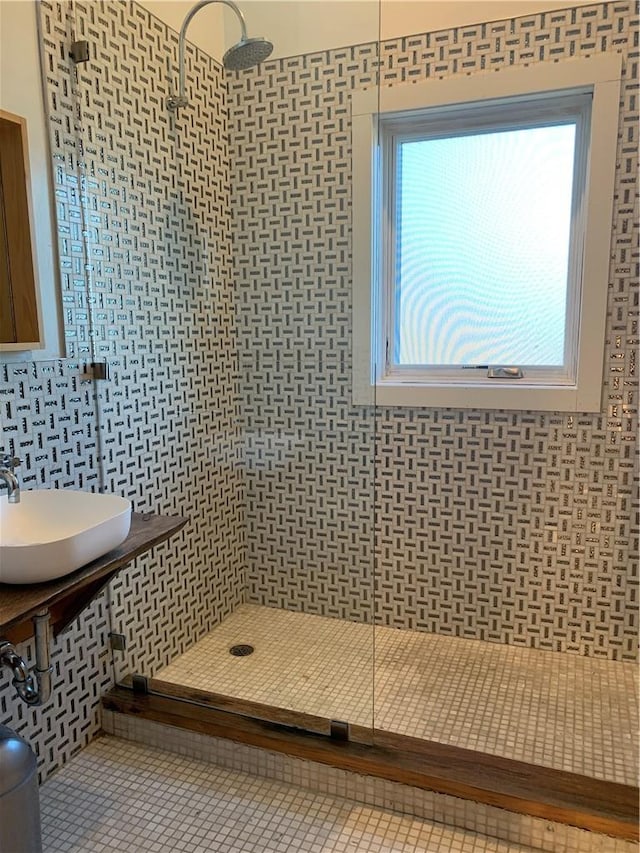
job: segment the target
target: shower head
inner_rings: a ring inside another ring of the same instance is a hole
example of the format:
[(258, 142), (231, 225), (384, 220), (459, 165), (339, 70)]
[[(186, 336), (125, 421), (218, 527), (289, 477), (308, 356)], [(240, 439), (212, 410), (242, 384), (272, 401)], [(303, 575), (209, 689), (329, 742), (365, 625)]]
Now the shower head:
[(235, 71), (248, 69), (258, 64), (268, 57), (273, 52), (273, 44), (269, 41), (263, 38), (244, 38), (239, 42), (230, 48), (224, 55), (223, 60), (223, 64), (226, 69)]
[(268, 57), (273, 49), (272, 43), (262, 38), (248, 38), (244, 16), (240, 10), (232, 0), (200, 0), (187, 14), (183, 22), (179, 36), (179, 89), (178, 94), (172, 94), (167, 97), (166, 104), (169, 110), (174, 111), (189, 104), (185, 90), (185, 41), (187, 28), (195, 14), (202, 8), (213, 3), (221, 3), (230, 7), (239, 19), (241, 27), (241, 40), (226, 52), (223, 58), (223, 66), (230, 70), (240, 70), (247, 69), (256, 65)]

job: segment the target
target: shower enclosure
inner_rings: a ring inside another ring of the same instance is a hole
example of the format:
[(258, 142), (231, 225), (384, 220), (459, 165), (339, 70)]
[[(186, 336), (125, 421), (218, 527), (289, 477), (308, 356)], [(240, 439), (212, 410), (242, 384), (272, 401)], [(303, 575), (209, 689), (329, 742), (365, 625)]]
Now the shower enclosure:
[[(352, 43), (328, 51), (326, 16), (316, 9), (319, 47), (306, 55), (294, 47), (309, 23), (284, 28), (292, 56), (246, 70), (228, 69), (186, 40), (200, 27), (230, 28), (235, 43), (243, 13), (241, 47), (256, 45), (255, 32), (276, 38), (270, 9), (224, 3), (186, 7), (181, 49), (177, 34), (136, 3), (52, 3), (39, 6), (45, 93), (53, 155), (67, 349), (75, 355), (108, 366), (106, 379), (97, 383), (99, 489), (129, 496), (136, 510), (182, 515), (190, 519), (176, 553), (161, 547), (119, 577), (108, 591), (114, 671), (119, 682), (137, 674), (153, 680), (152, 688), (245, 701), (260, 715), (299, 714), (298, 725), (326, 733), (335, 719), (373, 729), (374, 472), (375, 408), (351, 404), (350, 168), (349, 93), (353, 87), (377, 91), (378, 3), (355, 3), (349, 22)], [(194, 676), (183, 685), (167, 670), (175, 659)], [(200, 643), (212, 643), (225, 654), (202, 655)], [(229, 654), (235, 646), (255, 648), (251, 656)], [(342, 694), (335, 673), (348, 677), (348, 690)], [(251, 674), (267, 660), (272, 675)]]
[[(231, 70), (187, 41), (183, 74), (188, 105), (168, 110), (178, 67), (178, 35), (137, 3), (41, 3), (49, 116), (58, 188), (76, 182), (83, 201), (79, 213), (58, 205), (60, 240), (75, 245), (90, 287), (87, 302), (68, 309), (67, 331), (85, 338), (95, 361), (108, 361), (111, 378), (97, 386), (102, 487), (133, 499), (135, 508), (189, 517), (185, 532), (121, 574), (109, 590), (113, 664), (117, 682), (306, 730), (376, 744), (401, 735), (408, 750), (439, 744), (624, 785), (635, 785), (634, 611), (627, 593), (637, 563), (631, 531), (631, 488), (638, 471), (631, 449), (636, 411), (630, 403), (629, 338), (616, 302), (609, 307), (608, 353), (625, 372), (608, 374), (602, 415), (383, 407), (352, 402), (353, 340), (352, 96), (380, 89), (528, 61), (533, 32), (546, 49), (536, 61), (553, 61), (570, 41), (568, 32), (614, 15), (620, 40), (601, 49), (627, 52), (632, 6), (595, 6), (491, 22), (460, 21), (434, 32), (422, 3), (407, 20), (382, 15), (377, 3), (309, 4), (274, 2), (242, 4), (249, 32), (262, 32), (274, 45), (274, 54), (248, 70)], [(89, 40), (91, 61), (74, 65), (68, 58), (68, 44)], [(627, 121), (632, 107), (625, 100), (620, 120)]]

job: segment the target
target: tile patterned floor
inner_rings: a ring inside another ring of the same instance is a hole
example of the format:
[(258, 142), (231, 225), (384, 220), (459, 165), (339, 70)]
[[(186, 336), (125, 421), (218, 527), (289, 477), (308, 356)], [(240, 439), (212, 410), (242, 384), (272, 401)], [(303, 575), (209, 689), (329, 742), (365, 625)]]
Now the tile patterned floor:
[[(155, 674), (156, 679), (362, 725), (385, 730), (446, 743), (626, 784), (638, 783), (638, 668), (630, 664), (380, 627), (375, 629), (375, 680), (373, 628), (369, 625), (245, 604), (186, 653)], [(248, 657), (233, 657), (228, 650), (235, 643), (251, 643), (256, 651)]]
[(286, 853), (482, 853), (532, 853), (532, 849), (334, 797), (259, 778), (109, 736), (96, 740), (40, 789), (44, 850), (48, 853), (113, 853), (127, 850), (133, 853)]

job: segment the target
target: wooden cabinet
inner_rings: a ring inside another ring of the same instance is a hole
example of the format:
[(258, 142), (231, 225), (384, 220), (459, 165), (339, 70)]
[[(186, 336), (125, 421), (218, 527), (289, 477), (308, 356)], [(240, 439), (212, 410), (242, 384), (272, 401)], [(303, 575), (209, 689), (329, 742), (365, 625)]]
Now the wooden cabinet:
[(35, 266), (31, 196), (26, 119), (0, 109), (0, 350), (36, 349), (42, 347), (39, 301)]

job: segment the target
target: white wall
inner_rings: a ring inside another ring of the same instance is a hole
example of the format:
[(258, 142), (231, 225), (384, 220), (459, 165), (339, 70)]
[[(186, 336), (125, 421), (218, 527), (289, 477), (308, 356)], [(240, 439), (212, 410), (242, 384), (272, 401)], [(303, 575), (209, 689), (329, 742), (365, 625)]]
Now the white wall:
[[(216, 2), (210, 6), (199, 11), (189, 26), (187, 35), (188, 39), (213, 57), (220, 59), (225, 51), (224, 29), (226, 16), (232, 17), (233, 12)], [(178, 32), (187, 13), (195, 4), (196, 0), (140, 0), (140, 5), (144, 6), (149, 12), (163, 21)]]
[(264, 36), (274, 43), (274, 57), (292, 56), (378, 40), (380, 14), (378, 0), (278, 0), (240, 0), (239, 4), (246, 16), (250, 35)]
[[(45, 349), (34, 351), (33, 357), (40, 359), (63, 354), (62, 346), (60, 301), (57, 295), (59, 286), (54, 241), (53, 210), (50, 176), (50, 160), (41, 82), (35, 3), (31, 0), (1, 0), (0, 5), (0, 108), (26, 118), (28, 136), (38, 281), (40, 289), (44, 330)], [(1, 353), (2, 360), (20, 360), (32, 357), (30, 353)]]
[(554, 9), (563, 9), (575, 6), (585, 5), (587, 0), (524, 0), (437, 0), (381, 0), (381, 36), (383, 40), (400, 36), (446, 29), (474, 23), (485, 22), (536, 13)]
[[(457, 0), (381, 0), (380, 7), (377, 0), (237, 0), (246, 18), (249, 36), (264, 36), (274, 43), (274, 57), (284, 57), (377, 40), (379, 35), (384, 39), (523, 15), (584, 4), (583, 0)], [(227, 8), (216, 4), (198, 12), (189, 27), (188, 38), (219, 60), (225, 50), (239, 39), (239, 26), (234, 14)], [(194, 4), (194, 0), (139, 0), (145, 7), (178, 31), (184, 18)]]

